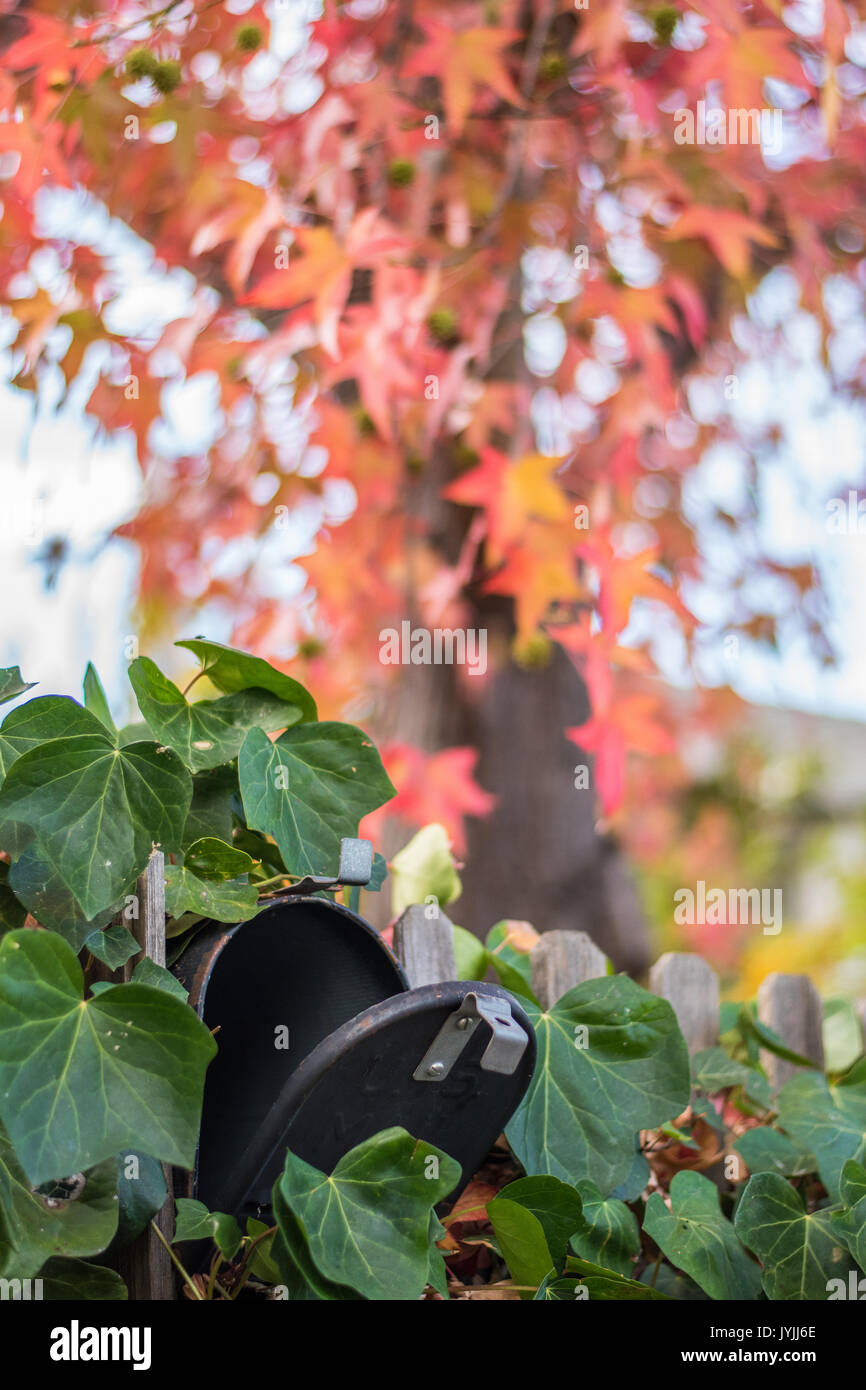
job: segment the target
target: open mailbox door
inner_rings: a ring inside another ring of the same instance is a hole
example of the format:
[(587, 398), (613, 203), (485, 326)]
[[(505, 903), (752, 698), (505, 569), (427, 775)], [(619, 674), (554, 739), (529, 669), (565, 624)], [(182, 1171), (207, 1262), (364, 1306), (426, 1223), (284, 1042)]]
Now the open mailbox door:
[(172, 968), (206, 1025), (217, 1033), (219, 1050), (207, 1073), (199, 1151), (185, 1191), (211, 1209), (268, 1219), (272, 1185), (281, 1171), (287, 1149), (327, 1173), (348, 1150), (381, 1130), (397, 1124), (458, 1160), (463, 1174), (453, 1197), (472, 1177), (521, 1100), (531, 1078), (535, 1060), (535, 1033), (518, 1001), (497, 986), (478, 982), (449, 982), (410, 989), (399, 963), (376, 931), (358, 915), (326, 898), (292, 893), (267, 902), (256, 917), (236, 926), (206, 923)]

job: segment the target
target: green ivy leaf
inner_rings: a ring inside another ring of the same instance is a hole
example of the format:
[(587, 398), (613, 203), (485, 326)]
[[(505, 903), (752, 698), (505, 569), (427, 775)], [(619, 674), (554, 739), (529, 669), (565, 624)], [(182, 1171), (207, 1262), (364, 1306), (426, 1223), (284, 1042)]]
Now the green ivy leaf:
[(692, 1111), (694, 1118), (701, 1118), (721, 1135), (725, 1135), (726, 1129), (723, 1116), (719, 1114), (712, 1102), (706, 1097), (695, 1096), (692, 1101)]
[(0, 943), (0, 1112), (23, 1168), (33, 1184), (87, 1168), (127, 1147), (141, 1148), (164, 1161), (191, 1168), (195, 1154), (205, 1069), (216, 1051), (216, 1042), (192, 1009), (160, 990), (134, 984), (116, 985), (84, 1001), (82, 968), (71, 948), (56, 934), (24, 930), (8, 933)]
[(649, 1181), (651, 1174), (650, 1166), (645, 1156), (640, 1150), (640, 1135), (635, 1135), (635, 1150), (632, 1160), (632, 1164), (626, 1177), (610, 1194), (612, 1198), (623, 1201), (627, 1203), (636, 1201), (644, 1191)]
[(153, 1216), (160, 1211), (166, 1200), (167, 1190), (162, 1164), (150, 1156), (131, 1149), (117, 1156), (117, 1189), (119, 1208), (117, 1243), (121, 1246), (127, 1245), (144, 1230)]
[(544, 1284), (550, 1275), (557, 1273), (541, 1222), (533, 1212), (519, 1203), (500, 1196), (489, 1202), (487, 1210), (500, 1251), (508, 1267), (512, 1282), (521, 1288), (521, 1298), (526, 1298)]
[(233, 794), (238, 794), (237, 768), (234, 763), (194, 774), (192, 781), (192, 800), (184, 828), (182, 846), (184, 850), (198, 839), (214, 837), (224, 841), (232, 840), (232, 818), (231, 799)]
[(242, 1233), (234, 1216), (221, 1212), (209, 1212), (206, 1206), (197, 1200), (178, 1198), (176, 1202), (177, 1218), (174, 1239), (175, 1243), (205, 1239), (213, 1239), (224, 1258), (230, 1260), (237, 1254), (243, 1239)]
[(111, 733), (115, 733), (116, 729), (105, 692), (95, 667), (89, 662), (86, 669), (83, 685), (84, 703), (85, 708), (97, 717), (100, 721)]
[(23, 925), (27, 915), (27, 909), (17, 897), (9, 885), (9, 865), (4, 862), (0, 864), (0, 935), (9, 930), (17, 929)]
[(232, 834), (233, 845), (246, 852), (255, 860), (260, 862), (260, 870), (270, 876), (277, 874), (288, 874), (279, 850), (274, 843), (263, 835), (243, 827), (237, 827)]
[(690, 1134), (672, 1124), (665, 1124), (660, 1126), (658, 1132), (667, 1138), (675, 1140), (680, 1145), (698, 1152), (700, 1147), (692, 1138)]
[(862, 1161), (866, 1148), (863, 1117), (858, 1104), (858, 1093), (851, 1087), (847, 1091), (840, 1085), (831, 1087), (822, 1075), (813, 1071), (794, 1075), (781, 1089), (778, 1100), (778, 1123), (794, 1141), (816, 1157), (819, 1174), (832, 1199), (838, 1199), (840, 1174), (845, 1163), (849, 1158)]
[(272, 1192), (273, 1212), (278, 1229), (271, 1248), (271, 1255), (278, 1267), (281, 1282), (287, 1286), (290, 1300), (295, 1301), (363, 1301), (363, 1295), (348, 1285), (341, 1285), (327, 1279), (318, 1269), (312, 1257), (306, 1231), (286, 1202), (277, 1183)]
[(462, 884), (457, 873), (449, 835), (442, 824), (432, 823), (423, 827), (391, 860), (391, 915), (398, 916), (407, 906), (425, 902), (428, 897), (435, 897), (439, 905), (444, 907), (459, 897), (462, 891)]
[(692, 1062), (695, 1084), (709, 1095), (734, 1086), (741, 1086), (749, 1096), (768, 1109), (772, 1100), (768, 1078), (755, 1068), (733, 1059), (722, 1047), (716, 1046), (697, 1053)]
[[(118, 1202), (116, 1192), (116, 1172), (113, 1160), (102, 1163), (77, 1176), (75, 1187), (58, 1187), (55, 1195), (43, 1195), (35, 1191), (28, 1180), (5, 1130), (0, 1125), (0, 1276), (24, 1279), (37, 1275), (46, 1260), (55, 1255), (91, 1256), (105, 1249), (112, 1240), (118, 1224)], [(74, 1200), (63, 1200), (63, 1194), (68, 1190), (74, 1194)]]
[[(669, 1301), (665, 1295), (654, 1288), (635, 1280), (628, 1279), (607, 1268), (577, 1257), (569, 1256), (566, 1262), (566, 1273), (571, 1275), (586, 1288), (590, 1301)], [(569, 1298), (574, 1299), (577, 1293), (572, 1282)]]
[(842, 1240), (833, 1230), (830, 1212), (824, 1209), (807, 1215), (799, 1196), (786, 1180), (777, 1174), (759, 1173), (750, 1178), (739, 1203), (734, 1224), (739, 1239), (760, 1258), (763, 1266), (763, 1288), (768, 1298), (781, 1301), (826, 1300), (829, 1279), (846, 1276), (852, 1265)]
[(687, 1105), (690, 1090), (688, 1052), (670, 1005), (624, 977), (610, 976), (582, 983), (545, 1011), (528, 999), (523, 1002), (537, 1035), (538, 1061), (527, 1094), (505, 1132), (518, 1159), (530, 1174), (547, 1172), (574, 1184), (589, 1176), (606, 1195), (627, 1179), (633, 1167), (636, 1131), (658, 1126), (679, 1114)]
[(20, 756), (50, 740), (58, 738), (85, 738), (94, 734), (105, 735), (105, 727), (98, 718), (70, 697), (53, 695), (34, 698), (9, 713), (0, 727), (0, 771), (5, 775)]
[(153, 734), (148, 725), (142, 719), (119, 727), (118, 740), (119, 746), (123, 747), (131, 743), (143, 741), (155, 741)]
[(22, 752), (11, 766), (0, 790), (0, 817), (34, 828), (38, 838), (38, 854), (50, 862), (87, 916), (91, 918), (115, 902), (147, 862), (154, 842), (170, 851), (178, 849), (191, 797), (191, 779), (175, 753), (144, 742), (121, 748), (94, 716), (69, 700), (69, 726), (73, 731)]
[(754, 1006), (746, 1005), (741, 1008), (738, 1021), (744, 1032), (752, 1037), (759, 1045), (782, 1059), (795, 1065), (813, 1069), (815, 1063), (810, 1059), (788, 1047), (782, 1038), (772, 1029), (758, 1019), (754, 1011)]
[(658, 1265), (652, 1264), (645, 1269), (640, 1276), (640, 1282), (650, 1284), (657, 1292), (677, 1301), (710, 1301), (707, 1294), (691, 1279), (686, 1275), (673, 1269), (669, 1264), (663, 1262)]
[[(431, 1209), (453, 1189), (459, 1179), (459, 1164), (431, 1145), (412, 1138), (403, 1128), (392, 1127), (357, 1146), (342, 1157), (329, 1177), (290, 1152), (275, 1191), (300, 1227), (314, 1266), (326, 1280), (355, 1289), (370, 1300), (418, 1300), (426, 1284), (429, 1267), (429, 1229)], [(274, 1213), (288, 1243), (292, 1241), (293, 1231), (285, 1232), (284, 1212), (278, 1203)]]
[(640, 1252), (640, 1235), (636, 1219), (624, 1202), (614, 1198), (604, 1198), (596, 1185), (589, 1180), (584, 1180), (576, 1186), (582, 1202), (582, 1221), (571, 1238), (571, 1247), (575, 1254), (628, 1278), (634, 1271), (633, 1257)]
[(19, 666), (0, 669), (0, 704), (5, 703), (32, 688), (37, 683), (28, 683), (23, 681)]
[(488, 953), (485, 946), (474, 934), (459, 926), (453, 925), (453, 939), (457, 969), (457, 979), (462, 980), (483, 980), (489, 965)]
[(250, 730), (241, 749), (238, 765), (241, 794), (248, 825), (273, 836), (290, 873), (323, 875), (337, 871), (341, 838), (356, 835), (359, 820), (396, 794), (370, 738), (355, 726), (332, 721), (289, 728), (273, 744), (259, 728)]
[(517, 950), (511, 943), (509, 936), (511, 924), (507, 921), (501, 921), (492, 927), (486, 939), (489, 963), (495, 971), (501, 984), (512, 993), (523, 999), (528, 999), (538, 1006), (538, 1001), (532, 989), (531, 980), (531, 966), (528, 952)]
[(131, 983), (147, 985), (167, 992), (185, 1004), (188, 999), (188, 992), (172, 973), (149, 958), (145, 956), (137, 964), (132, 972)]
[(300, 708), (265, 690), (244, 690), (212, 700), (188, 702), (177, 686), (170, 681), (149, 658), (140, 657), (130, 665), (129, 676), (140, 710), (157, 739), (175, 751), (192, 771), (199, 772), (227, 763), (236, 757), (247, 731), (254, 726), (269, 731), (296, 724), (302, 716)]
[(40, 1273), (43, 1283), (43, 1298), (47, 1301), (116, 1301), (127, 1300), (128, 1293), (125, 1285), (119, 1274), (110, 1269), (75, 1259), (51, 1259)]
[[(32, 848), (24, 851), (9, 870), (9, 884), (19, 899), (42, 926), (64, 937), (77, 954), (89, 936), (111, 922), (115, 914), (116, 903), (89, 919), (83, 912), (71, 891), (51, 864)], [(130, 889), (134, 887), (134, 878), (126, 887)]]
[(843, 1166), (840, 1182), (840, 1196), (845, 1209), (831, 1215), (831, 1226), (845, 1241), (851, 1254), (862, 1270), (866, 1271), (866, 1168), (849, 1159)]
[(446, 1229), (437, 1216), (435, 1212), (431, 1210), (428, 1233), (428, 1246), (429, 1260), (427, 1282), (446, 1302), (450, 1299), (448, 1288), (448, 1273), (443, 1254), (436, 1243), (447, 1234)]
[(140, 953), (141, 947), (129, 930), (122, 926), (116, 926), (103, 930), (94, 931), (86, 938), (85, 945), (92, 955), (113, 971), (119, 969), (134, 955)]
[[(41, 696), (29, 701), (9, 713), (0, 728), (0, 775), (5, 776), (19, 757), (51, 739), (61, 736), (80, 737), (104, 731), (100, 721), (69, 697), (53, 696)], [(33, 827), (25, 823), (17, 824), (0, 816), (0, 835), (4, 849), (15, 859), (32, 844), (34, 837)]]
[(831, 1092), (838, 1107), (842, 1113), (858, 1122), (866, 1129), (866, 1058), (861, 1058), (831, 1088)]
[(388, 865), (383, 855), (378, 852), (374, 852), (373, 861), (370, 878), (368, 882), (364, 887), (364, 892), (378, 892), (382, 887), (388, 874)]
[(205, 675), (218, 690), (229, 693), (255, 688), (267, 691), (300, 708), (304, 722), (317, 721), (316, 703), (303, 685), (276, 669), (263, 659), (218, 643), (197, 638), (176, 642), (176, 646), (192, 651), (201, 664)]
[[(168, 865), (165, 870), (165, 897), (166, 911), (171, 918), (178, 919), (188, 912), (227, 923), (235, 923), (254, 917), (258, 910), (258, 895), (255, 886), (247, 883), (230, 881), (222, 882), (202, 878), (184, 866)], [(169, 937), (175, 934), (170, 924), (167, 930)]]
[(735, 1143), (733, 1147), (743, 1159), (751, 1174), (767, 1171), (789, 1177), (815, 1172), (817, 1167), (815, 1157), (793, 1142), (788, 1136), (773, 1127), (760, 1126), (746, 1131)]
[(582, 1201), (577, 1189), (552, 1176), (543, 1175), (518, 1179), (502, 1189), (491, 1205), (502, 1200), (519, 1205), (531, 1213), (540, 1224), (547, 1248), (549, 1263), (547, 1268), (553, 1267), (557, 1272), (561, 1272), (568, 1251), (569, 1239), (582, 1225)]
[(220, 839), (213, 837), (204, 837), (192, 843), (184, 854), (184, 866), (202, 878), (221, 882), (237, 878), (252, 871), (254, 862), (249, 854)]
[(823, 1033), (824, 1069), (827, 1073), (844, 1071), (863, 1054), (863, 1034), (857, 1010), (849, 999), (835, 998), (823, 1001)]
[(761, 1282), (760, 1270), (744, 1251), (731, 1224), (720, 1211), (718, 1188), (704, 1176), (696, 1172), (682, 1171), (674, 1176), (670, 1186), (670, 1210), (659, 1192), (653, 1193), (646, 1204), (643, 1229), (658, 1245), (670, 1262), (688, 1275), (714, 1300), (756, 1299), (760, 1296)]
[[(267, 1284), (275, 1285), (281, 1282), (279, 1269), (271, 1254), (274, 1238), (273, 1232), (256, 1246), (249, 1258), (249, 1266), (254, 1276)], [(246, 1224), (246, 1233), (251, 1240), (264, 1235), (270, 1229), (265, 1223), (249, 1217)]]

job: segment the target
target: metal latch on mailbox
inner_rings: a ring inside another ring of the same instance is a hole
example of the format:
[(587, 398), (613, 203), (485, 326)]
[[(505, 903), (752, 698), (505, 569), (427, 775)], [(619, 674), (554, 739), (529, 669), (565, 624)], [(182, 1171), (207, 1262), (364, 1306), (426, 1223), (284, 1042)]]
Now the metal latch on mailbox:
[(458, 1009), (448, 1017), (413, 1074), (414, 1081), (439, 1082), (448, 1076), (479, 1024), (485, 1023), (491, 1031), (490, 1040), (481, 1058), (481, 1069), (506, 1075), (515, 1073), (528, 1042), (527, 1034), (512, 1016), (507, 1000), (490, 998), (469, 992)]

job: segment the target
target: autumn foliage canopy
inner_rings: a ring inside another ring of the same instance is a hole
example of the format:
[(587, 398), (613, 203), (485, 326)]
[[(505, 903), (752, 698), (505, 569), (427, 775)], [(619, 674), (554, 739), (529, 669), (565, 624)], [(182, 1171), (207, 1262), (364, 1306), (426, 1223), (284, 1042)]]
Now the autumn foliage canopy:
[[(395, 670), (379, 661), (380, 630), (409, 616), (431, 628), (471, 625), (473, 602), (491, 593), (514, 601), (514, 643), (491, 659), (538, 663), (552, 641), (561, 644), (585, 676), (592, 716), (569, 735), (594, 756), (600, 804), (610, 814), (624, 801), (628, 754), (666, 754), (673, 741), (645, 628), (627, 631), (640, 610), (679, 632), (687, 654), (695, 632), (688, 591), (702, 570), (694, 529), (680, 505), (683, 485), (709, 442), (727, 432), (744, 335), (731, 332), (762, 276), (784, 263), (797, 279), (802, 304), (828, 332), (822, 287), (835, 274), (861, 285), (866, 166), (864, 44), (853, 45), (854, 7), (826, 0), (818, 31), (778, 0), (695, 0), (674, 6), (612, 0), (358, 0), (314, 6), (185, 0), (149, 10), (137, 3), (3, 2), (0, 68), (0, 260), (17, 386), (36, 392), (49, 376), (87, 383), (86, 410), (107, 431), (132, 435), (144, 479), (144, 503), (122, 532), (140, 547), (142, 629), (176, 633), (197, 606), (222, 603), (233, 618), (232, 641), (281, 663), (323, 695), (324, 710), (364, 718), (382, 705)], [(486, 809), (467, 749), (426, 754), (401, 744), (386, 755), (410, 818), (444, 820), (459, 835), (461, 815)], [(745, 580), (772, 574), (816, 634), (822, 625), (810, 567), (786, 569), (764, 553), (752, 510), (722, 518), (743, 558), (727, 629), (773, 642), (777, 615), (746, 597)], [(674, 114), (702, 103), (724, 111), (781, 108), (784, 142), (771, 156), (754, 141), (688, 143)], [(153, 332), (116, 313), (125, 278), (113, 233), (120, 223), (151, 249), (153, 270), (175, 289), (152, 306)], [(179, 456), (162, 420), (169, 391), (197, 379), (210, 389), (212, 431), (199, 453)], [(695, 382), (712, 408), (691, 410)], [(273, 588), (275, 568), (298, 582)]]

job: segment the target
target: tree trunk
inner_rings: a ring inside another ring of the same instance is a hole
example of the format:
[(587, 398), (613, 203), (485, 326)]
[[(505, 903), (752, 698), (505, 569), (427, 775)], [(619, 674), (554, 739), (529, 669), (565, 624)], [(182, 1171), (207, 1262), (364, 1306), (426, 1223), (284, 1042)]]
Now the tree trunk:
[[(650, 964), (647, 929), (627, 864), (614, 839), (596, 834), (593, 789), (575, 787), (575, 767), (590, 760), (563, 734), (566, 727), (582, 723), (590, 714), (584, 683), (563, 651), (553, 643), (548, 665), (526, 671), (509, 659), (490, 669), (486, 677), (471, 677), (455, 666), (403, 666), (387, 723), (379, 729), (380, 737), (410, 742), (431, 751), (450, 745), (470, 745), (480, 751), (477, 775), (480, 785), (497, 796), (497, 805), (489, 817), (469, 819), (463, 893), (448, 915), (481, 938), (501, 918), (527, 919), (539, 931), (566, 929), (586, 931), (612, 959), (616, 968), (638, 975)], [(468, 625), (488, 629), (488, 651), (509, 650), (511, 625), (509, 605), (498, 599), (479, 602)], [(409, 837), (410, 827), (391, 825), (384, 848), (389, 857)]]
[[(479, 750), (478, 781), (498, 798), (495, 810), (485, 819), (470, 818), (463, 894), (452, 909), (456, 920), (482, 938), (496, 921), (507, 917), (530, 921), (538, 930), (571, 929), (586, 931), (621, 969), (638, 974), (649, 966), (649, 947), (645, 920), (626, 864), (614, 841), (596, 834), (593, 789), (575, 789), (575, 765), (589, 760), (564, 735), (564, 728), (582, 723), (590, 714), (585, 686), (565, 653), (553, 643), (547, 665), (525, 671), (510, 656), (514, 629), (512, 601), (478, 592), (481, 586), (471, 583), (465, 587), (466, 627), (487, 630), (488, 675), (474, 678), (454, 666), (405, 666), (377, 735), (433, 750), (467, 744)], [(407, 488), (406, 509), (448, 564), (455, 564), (469, 524), (470, 512), (443, 499), (442, 490), (455, 473), (450, 443), (442, 440), (421, 475)], [(522, 269), (516, 258), (506, 299), (495, 328), (484, 380), (526, 384), (528, 398), (533, 384), (523, 355)], [(536, 192), (537, 171), (523, 161), (525, 130), (517, 127), (507, 162), (509, 170), (501, 206), (510, 198), (530, 203)], [(513, 435), (491, 441), (515, 457), (536, 447), (529, 412), (519, 413)], [(552, 5), (539, 12), (525, 79), (531, 88), (544, 36), (555, 17)], [(409, 556), (405, 613), (415, 625), (423, 625)], [(384, 847), (389, 858), (406, 839), (411, 827), (392, 826)]]

